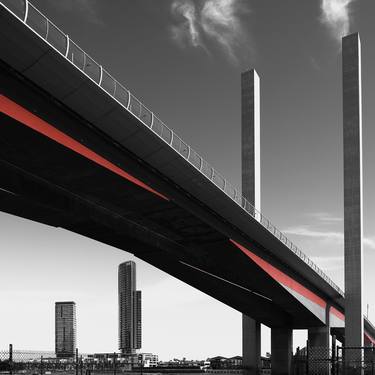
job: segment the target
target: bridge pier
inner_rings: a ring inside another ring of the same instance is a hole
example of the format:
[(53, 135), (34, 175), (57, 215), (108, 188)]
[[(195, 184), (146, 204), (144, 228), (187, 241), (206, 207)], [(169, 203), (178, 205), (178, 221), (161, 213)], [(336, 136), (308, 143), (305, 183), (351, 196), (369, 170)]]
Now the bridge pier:
[(310, 328), (308, 330), (308, 340), (309, 344), (308, 348), (309, 352), (308, 356), (309, 364), (309, 369), (311, 374), (324, 375), (329, 375), (330, 371), (330, 345), (329, 347), (330, 341), (329, 339), (330, 335), (330, 329), (328, 324), (327, 326)]
[[(363, 282), (363, 263), (362, 192), (362, 97), (361, 88), (362, 84), (361, 73), (361, 47), (359, 34), (355, 33), (344, 37), (342, 41), (343, 113), (344, 164), (344, 237), (345, 281), (345, 342), (347, 347), (362, 347), (364, 342), (364, 327), (362, 294)], [(345, 357), (346, 366), (352, 367), (362, 358), (361, 350), (351, 350)]]
[(325, 326), (316, 327), (312, 327), (308, 329), (308, 352), (309, 370), (311, 374), (324, 375), (330, 375), (330, 325), (331, 327), (330, 318), (330, 304), (327, 304), (325, 308)]
[[(256, 210), (260, 210), (260, 108), (260, 82), (259, 77), (255, 70), (252, 69), (241, 74), (241, 134), (242, 156), (242, 194)], [(256, 375), (260, 373), (260, 363), (261, 341), (260, 322), (254, 320), (243, 313), (242, 320), (242, 344), (243, 364), (246, 375)]]
[(271, 328), (271, 361), (272, 375), (292, 375), (292, 367), (293, 345), (293, 330), (290, 328)]
[(261, 366), (260, 360), (261, 348), (261, 330), (260, 323), (249, 317), (244, 314), (242, 316), (242, 324), (243, 336), (242, 334), (243, 361), (244, 375), (259, 375)]

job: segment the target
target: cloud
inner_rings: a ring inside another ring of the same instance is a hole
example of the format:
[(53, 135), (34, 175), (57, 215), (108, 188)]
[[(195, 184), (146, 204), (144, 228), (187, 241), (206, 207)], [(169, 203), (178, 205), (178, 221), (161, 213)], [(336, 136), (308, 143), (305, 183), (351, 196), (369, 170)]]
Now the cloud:
[(201, 21), (202, 27), (206, 34), (216, 41), (223, 48), (227, 55), (233, 62), (237, 61), (236, 51), (245, 41), (245, 34), (242, 25), (240, 21), (239, 14), (244, 13), (249, 11), (237, 0), (206, 0), (201, 12)]
[(363, 240), (363, 245), (369, 249), (375, 250), (375, 238), (373, 237), (365, 237)]
[(356, 0), (321, 0), (321, 9), (322, 13), (321, 22), (329, 27), (333, 37), (340, 41), (341, 41), (341, 38), (349, 33), (350, 25), (350, 5)]
[(307, 216), (311, 217), (321, 222), (328, 223), (336, 223), (344, 221), (342, 217), (334, 216), (331, 214), (327, 212), (315, 212), (307, 214)]
[(195, 6), (193, 2), (189, 0), (177, 0), (172, 3), (171, 9), (174, 16), (182, 18), (179, 25), (174, 25), (171, 29), (172, 33), (172, 37), (180, 44), (186, 41), (190, 42), (193, 47), (203, 46), (201, 41), (200, 34), (198, 30), (197, 12)]
[[(344, 235), (342, 232), (330, 231), (315, 230), (308, 226), (294, 226), (296, 227), (291, 227), (284, 230), (283, 233), (288, 234), (311, 238), (315, 238), (324, 240), (328, 240), (342, 245), (344, 244)], [(363, 237), (363, 245), (364, 249), (370, 249), (375, 250), (375, 237)]]
[(221, 48), (225, 54), (232, 62), (237, 63), (239, 59), (238, 51), (244, 52), (250, 49), (243, 48), (249, 41), (240, 19), (240, 16), (249, 12), (247, 8), (243, 5), (243, 0), (202, 0), (195, 4), (192, 0), (173, 0), (171, 7), (171, 11), (176, 20), (176, 24), (171, 27), (172, 38), (180, 45), (184, 45), (188, 44), (194, 47), (202, 47), (208, 52), (206, 45), (209, 42), (213, 42)]
[(311, 237), (324, 239), (333, 240), (337, 242), (342, 242), (344, 237), (343, 234), (344, 233), (332, 231), (326, 231), (314, 230), (312, 229), (308, 226), (298, 226), (294, 227), (290, 227), (283, 231), (284, 233), (307, 237)]

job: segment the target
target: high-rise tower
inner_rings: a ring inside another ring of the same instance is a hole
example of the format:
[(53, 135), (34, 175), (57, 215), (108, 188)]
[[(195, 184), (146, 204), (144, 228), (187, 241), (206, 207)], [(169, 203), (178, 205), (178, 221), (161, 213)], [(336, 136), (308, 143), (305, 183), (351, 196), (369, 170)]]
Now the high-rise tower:
[(67, 358), (74, 357), (76, 349), (76, 307), (75, 302), (55, 302), (55, 349), (56, 357), (61, 358)]
[(119, 316), (119, 349), (126, 354), (134, 354), (136, 350), (141, 348), (141, 291), (136, 291), (136, 264), (132, 260), (119, 264), (118, 279)]

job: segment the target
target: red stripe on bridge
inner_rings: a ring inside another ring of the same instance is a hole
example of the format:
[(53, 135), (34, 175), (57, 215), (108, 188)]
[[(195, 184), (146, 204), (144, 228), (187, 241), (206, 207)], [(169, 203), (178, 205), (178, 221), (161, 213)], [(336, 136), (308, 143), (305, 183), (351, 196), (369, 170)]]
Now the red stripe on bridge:
[(375, 344), (375, 339), (370, 335), (365, 332), (364, 335), (372, 344)]
[(124, 170), (120, 168), (82, 144), (45, 121), (3, 95), (0, 95), (0, 109), (3, 113), (39, 133), (81, 155), (99, 165), (121, 177), (156, 195), (165, 200), (169, 200), (167, 197), (147, 185)]
[(333, 307), (330, 307), (330, 313), (334, 315), (339, 319), (343, 321), (345, 321), (345, 315)]
[(252, 260), (268, 274), (275, 280), (281, 284), (293, 290), (304, 297), (317, 304), (323, 308), (326, 308), (326, 303), (323, 299), (318, 296), (286, 274), (270, 264), (246, 248), (230, 238), (230, 241)]

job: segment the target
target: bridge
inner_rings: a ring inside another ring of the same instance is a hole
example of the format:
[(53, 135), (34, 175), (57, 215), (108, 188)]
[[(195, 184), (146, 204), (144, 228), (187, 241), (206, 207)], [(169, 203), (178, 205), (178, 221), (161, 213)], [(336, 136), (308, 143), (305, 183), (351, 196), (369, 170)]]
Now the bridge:
[[(27, 0), (1, 0), (0, 5), (0, 54), (1, 58), (0, 131), (0, 209), (5, 212), (45, 224), (66, 229), (129, 252), (272, 329), (272, 365), (274, 374), (289, 373), (293, 329), (309, 329), (309, 340), (314, 345), (328, 347), (329, 334), (333, 333), (344, 343), (345, 297), (342, 290), (245, 197), (142, 103)], [(375, 328), (365, 319), (365, 342), (375, 344)]]

